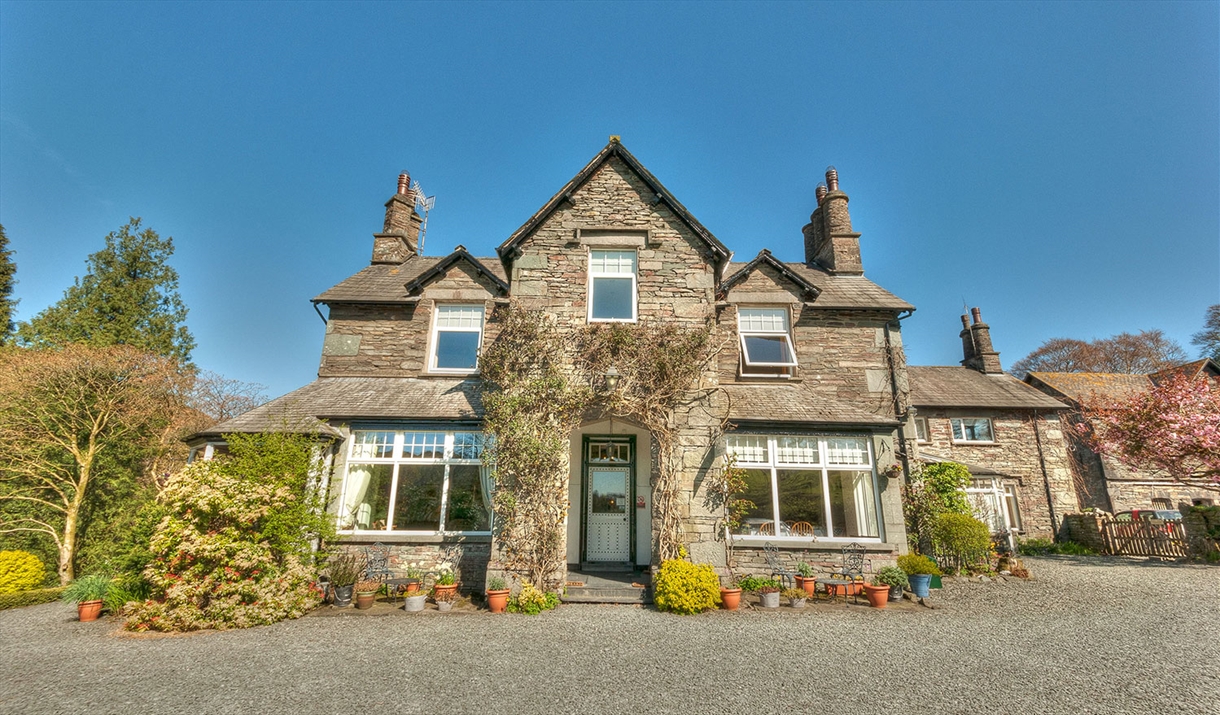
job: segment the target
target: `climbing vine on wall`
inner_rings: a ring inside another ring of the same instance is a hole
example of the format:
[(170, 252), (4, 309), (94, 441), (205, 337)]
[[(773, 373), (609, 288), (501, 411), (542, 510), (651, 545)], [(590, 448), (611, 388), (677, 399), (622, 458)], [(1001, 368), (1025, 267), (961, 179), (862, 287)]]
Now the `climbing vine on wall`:
[[(683, 545), (678, 481), (682, 463), (678, 436), (691, 409), (697, 409), (706, 392), (700, 389), (701, 378), (718, 350), (711, 325), (601, 324), (566, 331), (547, 316), (514, 305), (497, 312), (500, 331), (481, 356), (481, 372), (489, 387), (484, 395), (486, 430), (494, 436), (494, 444), (487, 453), (496, 487), (493, 500), (498, 546), (503, 565), (547, 591), (559, 588), (566, 557), (564, 550), (564, 523), (567, 516), (570, 434), (590, 414), (629, 418), (650, 431), (654, 448), (653, 510), (659, 559), (677, 558)], [(606, 389), (603, 376), (612, 367), (622, 376), (615, 390)]]

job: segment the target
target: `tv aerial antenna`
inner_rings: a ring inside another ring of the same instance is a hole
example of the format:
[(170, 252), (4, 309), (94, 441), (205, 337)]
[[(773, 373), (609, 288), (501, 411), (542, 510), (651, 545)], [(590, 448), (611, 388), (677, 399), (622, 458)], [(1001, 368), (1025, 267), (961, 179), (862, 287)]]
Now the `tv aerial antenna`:
[(423, 211), (423, 218), (420, 229), (418, 251), (419, 255), (423, 255), (426, 232), (429, 212), (433, 208), (436, 199), (436, 195), (430, 196), (425, 198), (424, 190), (418, 181), (414, 181), (412, 188), (415, 199), (415, 206)]

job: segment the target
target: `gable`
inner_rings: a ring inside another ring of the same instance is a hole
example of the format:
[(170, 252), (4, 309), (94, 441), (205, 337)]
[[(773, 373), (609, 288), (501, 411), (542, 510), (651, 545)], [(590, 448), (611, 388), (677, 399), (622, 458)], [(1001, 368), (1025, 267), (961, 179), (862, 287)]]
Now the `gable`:
[(486, 266), (468, 253), (460, 244), (455, 251), (407, 283), (405, 288), (408, 295), (444, 300), (483, 300), (489, 296), (507, 296), (509, 286)]
[(730, 274), (722, 283), (719, 291), (720, 297), (734, 303), (798, 303), (816, 298), (820, 291), (815, 286), (774, 258), (768, 250), (763, 249), (754, 260)]

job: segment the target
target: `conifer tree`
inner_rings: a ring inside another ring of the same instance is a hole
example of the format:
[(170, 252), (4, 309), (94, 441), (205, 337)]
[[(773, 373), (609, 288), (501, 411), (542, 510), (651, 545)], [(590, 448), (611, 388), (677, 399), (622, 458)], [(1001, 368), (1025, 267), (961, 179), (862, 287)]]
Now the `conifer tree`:
[(15, 327), (13, 320), (13, 313), (17, 301), (11, 297), (15, 283), (16, 266), (11, 257), (12, 251), (8, 249), (8, 241), (2, 225), (0, 225), (0, 346), (8, 343), (12, 338)]

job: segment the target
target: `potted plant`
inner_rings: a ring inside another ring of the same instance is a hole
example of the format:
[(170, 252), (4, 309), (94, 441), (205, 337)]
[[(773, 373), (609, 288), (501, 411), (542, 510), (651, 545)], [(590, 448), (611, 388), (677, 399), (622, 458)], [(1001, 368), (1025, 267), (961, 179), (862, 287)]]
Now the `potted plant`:
[(446, 569), (439, 572), (434, 588), (434, 596), (444, 593), (451, 593), (456, 594), (458, 586), (455, 573), (450, 569)]
[(903, 589), (909, 587), (909, 583), (907, 575), (902, 569), (888, 565), (880, 570), (875, 580), (876, 583), (889, 585), (890, 589), (889, 596), (889, 600), (893, 601), (897, 601), (901, 599)]
[(734, 534), (742, 527), (744, 515), (756, 506), (753, 502), (739, 497), (746, 489), (745, 470), (737, 466), (735, 456), (727, 455), (722, 467), (709, 481), (705, 499), (705, 506), (711, 511), (721, 513), (721, 518), (717, 528), (724, 540), (727, 577), (726, 585), (721, 587), (721, 605), (726, 610), (738, 610), (743, 589), (740, 585), (734, 573)]
[(492, 613), (504, 613), (506, 608), (510, 593), (510, 590), (502, 577), (495, 576), (488, 579), (486, 593), (489, 608)]
[(739, 607), (742, 593), (742, 589), (735, 578), (730, 576), (727, 586), (722, 586), (720, 590), (721, 600), (722, 607), (726, 610), (737, 610)]
[(773, 579), (754, 576), (748, 576), (741, 579), (738, 585), (744, 591), (758, 593), (762, 607), (769, 608), (778, 608), (781, 588), (779, 582)]
[(406, 595), (405, 601), (404, 610), (408, 612), (413, 612), (424, 611), (428, 594), (425, 591), (418, 591), (410, 592)]
[(417, 562), (412, 562), (406, 566), (405, 589), (407, 594), (412, 594), (420, 590), (423, 579), (423, 573)]
[(81, 622), (88, 622), (97, 620), (103, 607), (103, 603), (111, 584), (110, 577), (98, 574), (84, 576), (75, 580), (66, 587), (61, 597), (64, 602), (78, 604), (78, 617)]
[(438, 611), (447, 612), (451, 610), (458, 597), (455, 589), (442, 591), (434, 590), (433, 598), (437, 606)]
[(873, 583), (867, 583), (863, 584), (863, 589), (868, 600), (871, 606), (875, 608), (885, 608), (889, 598), (890, 585), (883, 583), (879, 583), (878, 579), (874, 579)]
[(796, 566), (798, 574), (795, 578), (797, 587), (802, 588), (806, 593), (808, 597), (814, 597), (816, 590), (816, 586), (815, 575), (812, 567), (806, 561), (799, 561)]
[(352, 595), (354, 586), (362, 574), (363, 568), (362, 560), (354, 553), (345, 551), (330, 555), (327, 568), (332, 590), (332, 603), (337, 607), (343, 608), (351, 605)]
[(790, 606), (794, 608), (804, 608), (809, 595), (803, 587), (801, 588), (789, 588), (784, 590), (781, 595), (789, 600)]
[(354, 587), (357, 609), (366, 610), (373, 606), (377, 592), (381, 585), (379, 581), (373, 580), (363, 580), (356, 583)]
[(919, 598), (927, 598), (931, 577), (941, 575), (941, 571), (933, 561), (927, 557), (919, 554), (907, 554), (898, 558), (898, 566), (905, 572), (908, 577), (911, 591)]

